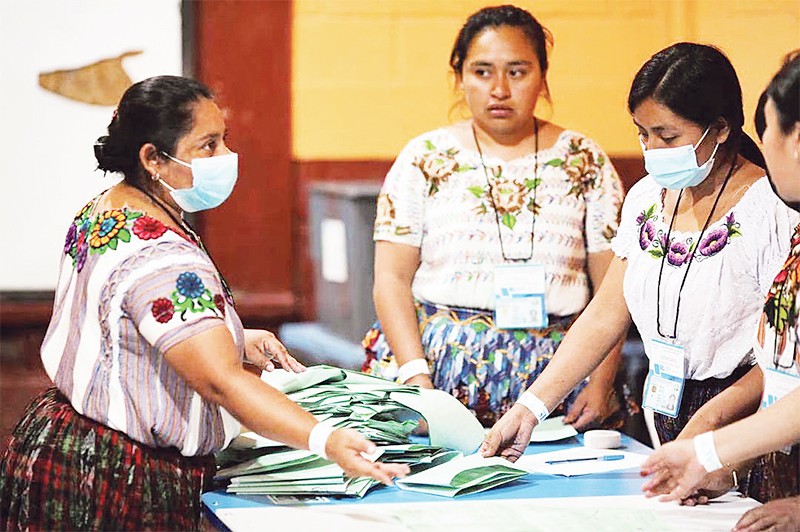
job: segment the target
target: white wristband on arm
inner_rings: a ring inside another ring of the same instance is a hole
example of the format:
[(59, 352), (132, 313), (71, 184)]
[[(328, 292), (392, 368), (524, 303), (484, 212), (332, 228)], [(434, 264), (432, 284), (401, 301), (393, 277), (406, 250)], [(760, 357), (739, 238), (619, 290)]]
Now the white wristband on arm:
[(697, 436), (693, 440), (694, 446), (698, 461), (708, 473), (710, 473), (722, 468), (723, 466), (717, 453), (713, 437), (713, 432), (710, 431)]
[(416, 376), (422, 374), (430, 375), (430, 371), (427, 360), (424, 358), (416, 358), (401, 365), (398, 370), (398, 380), (401, 384), (405, 384), (407, 381)]
[(541, 422), (547, 418), (550, 413), (544, 402), (539, 399), (536, 395), (531, 392), (527, 391), (521, 395), (517, 401), (517, 404), (520, 404), (525, 407), (533, 413), (539, 422)]
[(336, 430), (334, 427), (318, 422), (312, 429), (309, 435), (308, 442), (309, 450), (313, 453), (325, 459), (328, 458), (325, 450), (327, 442), (331, 434)]

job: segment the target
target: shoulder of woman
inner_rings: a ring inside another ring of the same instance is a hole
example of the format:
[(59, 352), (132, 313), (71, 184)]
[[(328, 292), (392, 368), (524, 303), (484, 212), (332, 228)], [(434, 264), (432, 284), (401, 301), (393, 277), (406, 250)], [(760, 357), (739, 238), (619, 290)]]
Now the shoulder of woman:
[(634, 205), (646, 203), (650, 204), (659, 202), (660, 198), (661, 188), (649, 175), (645, 175), (636, 182), (625, 195), (624, 205)]
[(454, 148), (461, 149), (460, 138), (458, 133), (448, 126), (427, 131), (414, 137), (408, 141), (402, 151), (416, 153), (432, 151), (447, 151)]

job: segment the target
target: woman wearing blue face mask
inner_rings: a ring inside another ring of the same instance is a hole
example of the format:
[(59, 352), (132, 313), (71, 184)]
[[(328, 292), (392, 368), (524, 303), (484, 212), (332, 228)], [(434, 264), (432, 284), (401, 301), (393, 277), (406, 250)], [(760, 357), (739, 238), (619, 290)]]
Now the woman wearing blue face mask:
[[(564, 340), (550, 366), (523, 396), (524, 400), (496, 424), (483, 446), (484, 454), (500, 453), (514, 460), (523, 450), (531, 429), (565, 393), (597, 365), (633, 320), (642, 336), (650, 364), (643, 404), (653, 410), (659, 439), (664, 442), (699, 434), (731, 419), (699, 418), (686, 427), (692, 415), (706, 402), (741, 378), (754, 379), (751, 337), (772, 281), (785, 255), (797, 218), (774, 194), (765, 175), (763, 158), (752, 140), (743, 131), (742, 93), (734, 69), (722, 52), (710, 46), (680, 42), (654, 55), (637, 73), (627, 101), (643, 147), (647, 175), (630, 190), (624, 202), (619, 230), (611, 246), (616, 255), (599, 291)], [(780, 457), (774, 463), (757, 463), (749, 477), (739, 474), (748, 494), (762, 501), (796, 490), (794, 479), (784, 480), (774, 473), (783, 469)], [(758, 407), (753, 403), (744, 405), (742, 416)]]
[[(643, 473), (654, 476), (643, 488), (650, 495), (662, 494), (664, 500), (678, 499), (708, 482), (709, 472), (721, 466), (722, 462), (735, 462), (753, 458), (767, 451), (784, 449), (800, 441), (800, 423), (796, 414), (800, 404), (800, 342), (798, 316), (800, 281), (800, 225), (792, 236), (791, 249), (767, 296), (756, 332), (754, 346), (759, 368), (764, 376), (763, 381), (756, 381), (735, 396), (730, 389), (718, 395), (698, 412), (698, 417), (708, 410), (738, 417), (735, 413), (742, 407), (741, 393), (750, 393), (750, 401), (761, 401), (761, 407), (758, 413), (725, 427), (689, 440), (666, 444), (651, 456), (643, 466)], [(764, 152), (774, 189), (781, 199), (795, 211), (800, 210), (800, 49), (791, 54), (762, 95), (756, 113), (756, 128), (763, 142)], [(792, 532), (800, 529), (800, 495), (774, 501), (748, 511), (739, 521), (734, 530), (742, 531), (768, 530), (778, 532)]]
[(329, 457), (352, 476), (368, 475), (388, 483), (408, 468), (368, 462), (360, 453), (373, 451), (375, 446), (353, 430), (331, 430), (241, 365), (243, 359), (270, 371), (278, 364), (291, 371), (305, 370), (270, 332), (243, 329), (229, 289), (196, 234), (183, 219), (183, 214), (216, 207), (229, 196), (238, 176), (238, 159), (225, 145), (225, 122), (207, 87), (187, 78), (164, 76), (145, 80), (127, 89), (107, 130), (94, 149), (101, 170), (123, 173), (125, 179), (87, 203), (70, 223), (65, 241), (53, 315), (40, 353), (45, 367), (55, 386), (34, 400), (18, 424), (0, 463), (0, 529), (192, 530), (199, 527), (201, 493), (209, 487), (215, 473), (214, 453), (224, 448), (239, 431), (239, 421), (264, 436)]

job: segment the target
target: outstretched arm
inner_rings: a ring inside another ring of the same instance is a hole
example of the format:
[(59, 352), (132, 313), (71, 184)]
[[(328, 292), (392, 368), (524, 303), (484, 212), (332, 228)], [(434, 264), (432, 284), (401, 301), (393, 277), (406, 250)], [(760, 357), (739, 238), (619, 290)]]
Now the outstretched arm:
[[(576, 399), (566, 416), (563, 422), (573, 424), (577, 430), (583, 430), (587, 428), (593, 423), (601, 423), (614, 414), (623, 406), (614, 393), (615, 380), (622, 361), (622, 349), (625, 339), (625, 332), (622, 339), (612, 348), (606, 357), (595, 370), (591, 373), (589, 382)], [(610, 264), (614, 256), (613, 252), (609, 251), (589, 253), (587, 260), (588, 271), (595, 294), (601, 285)]]
[[(711, 433), (717, 456), (722, 464), (731, 464), (754, 458), (784, 448), (800, 441), (800, 419), (796, 414), (800, 406), (800, 387), (768, 408), (746, 418)], [(660, 499), (664, 501), (679, 500), (690, 496), (708, 473), (699, 460), (695, 449), (694, 440), (681, 440), (666, 444), (653, 454), (642, 466), (642, 475), (656, 474), (655, 478), (645, 483), (642, 489), (649, 493), (655, 486), (664, 484), (669, 486), (669, 492)]]
[[(750, 371), (732, 385), (703, 405), (691, 418), (679, 435), (676, 441), (689, 440), (703, 433), (721, 428), (756, 412), (759, 404), (763, 386), (763, 374), (759, 366), (754, 366)], [(692, 497), (683, 501), (683, 503), (692, 505), (725, 492), (733, 486), (732, 470), (740, 476), (753, 464), (743, 463), (733, 463), (718, 471), (704, 476), (697, 486), (703, 490), (698, 497)], [(657, 470), (643, 470), (643, 474), (654, 475), (644, 486), (647, 497), (668, 494), (674, 487), (675, 480), (669, 468)], [(692, 445), (683, 450), (689, 453), (688, 458), (695, 452)]]
[[(622, 287), (626, 266), (624, 260), (614, 257), (605, 278), (596, 295), (569, 331), (546, 369), (534, 382), (528, 390), (541, 400), (549, 410), (554, 409), (568, 393), (600, 364), (611, 349), (622, 340), (630, 324), (630, 316), (623, 296)], [(481, 446), (481, 451), (485, 457), (498, 454), (514, 462), (523, 454), (528, 443), (531, 431), (537, 423), (536, 418), (527, 408), (517, 403), (496, 423)]]
[[(317, 422), (313, 416), (298, 406), (282, 393), (266, 384), (258, 377), (242, 368), (231, 334), (222, 323), (217, 327), (212, 328), (179, 343), (166, 352), (166, 360), (204, 399), (221, 405), (248, 428), (266, 437), (277, 440), (299, 449), (308, 449), (309, 435)], [(392, 477), (405, 475), (408, 470), (405, 466), (400, 468), (390, 464), (372, 463), (362, 457), (360, 453), (373, 451), (376, 446), (355, 431), (340, 429), (331, 433), (326, 446), (326, 454), (341, 466), (348, 476), (370, 476), (390, 485)]]

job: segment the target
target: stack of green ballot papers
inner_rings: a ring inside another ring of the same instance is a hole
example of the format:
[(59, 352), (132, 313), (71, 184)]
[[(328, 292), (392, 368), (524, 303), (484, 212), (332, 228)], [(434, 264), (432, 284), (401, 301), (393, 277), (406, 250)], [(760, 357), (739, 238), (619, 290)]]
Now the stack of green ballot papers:
[[(320, 422), (335, 428), (350, 428), (356, 430), (378, 445), (378, 450), (369, 459), (390, 463), (403, 463), (409, 465), (413, 474), (436, 468), (454, 459), (462, 459), (464, 454), (474, 452), (483, 440), (483, 429), (473, 415), (455, 398), (444, 392), (403, 385), (361, 373), (325, 366), (314, 366), (299, 374), (279, 370), (264, 373), (262, 379), (284, 393)], [(231, 493), (256, 495), (329, 496), (363, 497), (378, 482), (370, 478), (347, 478), (336, 464), (307, 451), (295, 450), (252, 433), (246, 433), (237, 438), (230, 447), (217, 455), (219, 469), (216, 479), (227, 482), (227, 491)], [(412, 444), (409, 436), (423, 419), (427, 425), (430, 445)], [(478, 484), (489, 486), (485, 481), (471, 481), (465, 489)]]
[[(347, 478), (339, 466), (308, 451), (292, 450), (284, 447), (270, 446), (259, 449), (264, 454), (244, 462), (224, 467), (218, 471), (216, 478), (229, 481), (227, 492), (239, 494), (260, 495), (291, 495), (295, 496), (314, 495), (363, 497), (378, 482), (370, 478)], [(389, 463), (407, 463), (415, 473), (461, 456), (461, 452), (417, 444), (382, 446), (369, 458)]]
[(497, 457), (485, 458), (479, 454), (474, 454), (469, 456), (457, 458), (439, 465), (394, 481), (400, 489), (450, 497), (483, 491), (506, 484), (527, 475), (527, 471), (517, 467), (503, 458)]
[(262, 373), (262, 379), (285, 394), (319, 420), (337, 428), (354, 428), (379, 445), (409, 443), (408, 435), (416, 426), (419, 421), (424, 419), (427, 424), (430, 445), (454, 449), (466, 454), (474, 452), (483, 440), (484, 434), (483, 428), (470, 411), (451, 395), (441, 391), (404, 385), (358, 372), (321, 365), (307, 368), (306, 372), (296, 373), (279, 370)]

